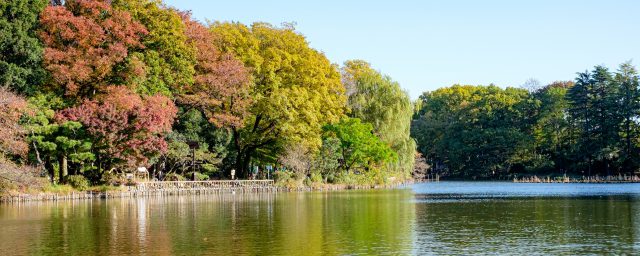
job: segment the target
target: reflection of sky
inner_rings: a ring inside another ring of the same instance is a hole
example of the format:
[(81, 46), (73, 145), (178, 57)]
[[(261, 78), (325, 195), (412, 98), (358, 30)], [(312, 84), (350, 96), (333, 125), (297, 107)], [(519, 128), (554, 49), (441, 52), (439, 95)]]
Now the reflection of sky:
[(448, 200), (465, 199), (480, 199), (510, 197), (583, 197), (606, 196), (631, 196), (640, 197), (640, 183), (605, 184), (603, 183), (524, 183), (502, 182), (433, 182), (431, 183), (423, 183), (412, 186), (418, 200), (425, 199), (444, 199)]
[[(603, 184), (539, 184), (538, 193), (556, 196), (530, 197), (534, 184), (440, 182), (414, 185), (412, 189), (307, 193), (239, 194), (212, 194), (197, 196), (167, 196), (86, 201), (27, 203), (17, 207), (0, 205), (0, 252), (11, 251), (18, 255), (32, 254), (43, 255), (65, 253), (70, 255), (193, 254), (234, 255), (367, 254), (530, 254), (534, 253), (559, 254), (563, 253), (620, 254), (637, 251), (640, 244), (640, 197), (615, 195), (629, 192), (638, 194), (638, 185), (630, 184), (609, 185)], [(450, 195), (486, 195), (482, 200), (452, 200), (433, 203), (413, 199), (425, 193), (446, 197)], [(506, 195), (510, 193), (529, 195), (511, 200), (490, 198), (491, 195)], [(562, 193), (573, 195), (613, 193), (609, 196), (563, 197)]]
[(498, 182), (435, 182), (435, 183), (414, 184), (416, 216), (414, 228), (413, 254), (417, 255), (448, 254), (446, 255), (505, 254), (519, 255), (532, 254), (536, 255), (627, 254), (632, 255), (640, 249), (640, 184), (541, 184)]
[(146, 229), (147, 227), (147, 214), (149, 214), (147, 211), (147, 203), (145, 199), (146, 198), (140, 198), (139, 200), (138, 198), (136, 205), (135, 204), (137, 211), (137, 234), (140, 244), (145, 244), (147, 235)]

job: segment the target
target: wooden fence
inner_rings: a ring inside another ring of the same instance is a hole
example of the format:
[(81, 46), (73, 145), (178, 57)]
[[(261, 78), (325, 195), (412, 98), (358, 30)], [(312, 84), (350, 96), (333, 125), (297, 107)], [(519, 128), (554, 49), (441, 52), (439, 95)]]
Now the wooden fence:
[(584, 176), (576, 178), (569, 177), (565, 176), (561, 177), (540, 177), (534, 176), (518, 178), (514, 178), (512, 182), (519, 183), (640, 183), (640, 177), (633, 175), (619, 175), (617, 176), (590, 176), (586, 177)]
[(273, 180), (212, 180), (210, 181), (162, 181), (140, 182), (135, 185), (136, 186), (131, 188), (138, 191), (173, 191), (178, 190), (182, 191), (189, 190), (236, 190), (234, 189), (243, 190), (254, 190), (275, 189), (274, 182)]

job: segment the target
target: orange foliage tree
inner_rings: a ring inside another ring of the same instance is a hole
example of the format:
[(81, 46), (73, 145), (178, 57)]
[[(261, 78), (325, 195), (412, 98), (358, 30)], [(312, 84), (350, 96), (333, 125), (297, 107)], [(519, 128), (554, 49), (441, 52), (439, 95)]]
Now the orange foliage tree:
[(138, 48), (143, 47), (140, 41), (140, 37), (148, 32), (140, 23), (134, 21), (128, 12), (113, 9), (107, 1), (85, 0), (67, 0), (64, 6), (47, 6), (40, 18), (41, 28), (39, 36), (45, 46), (43, 59), (45, 68), (50, 72), (52, 80), (51, 85), (56, 92), (64, 93), (66, 96), (78, 99), (91, 96), (104, 90), (106, 86), (123, 78), (113, 70), (119, 70), (127, 68), (127, 58), (130, 48)]
[(186, 26), (188, 41), (196, 50), (195, 78), (194, 83), (185, 87), (185, 93), (179, 96), (180, 102), (184, 104), (198, 109), (203, 112), (210, 122), (218, 127), (230, 126), (235, 127), (241, 127), (251, 101), (249, 97), (250, 81), (250, 74), (241, 62), (230, 54), (219, 51), (214, 44), (214, 35), (202, 24), (191, 19), (189, 13), (182, 13), (183, 19)]

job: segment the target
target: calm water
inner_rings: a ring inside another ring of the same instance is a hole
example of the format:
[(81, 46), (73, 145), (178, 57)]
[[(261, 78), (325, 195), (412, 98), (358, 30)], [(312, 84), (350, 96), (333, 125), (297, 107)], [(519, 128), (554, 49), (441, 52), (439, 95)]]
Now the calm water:
[(194, 196), (64, 202), (47, 202), (0, 205), (0, 255), (121, 255), (125, 254), (162, 255), (273, 255), (444, 254), (636, 254), (640, 253), (640, 184), (525, 184), (503, 183), (441, 182), (415, 185), (411, 188), (385, 191), (357, 191), (313, 193), (241, 194), (217, 196)]

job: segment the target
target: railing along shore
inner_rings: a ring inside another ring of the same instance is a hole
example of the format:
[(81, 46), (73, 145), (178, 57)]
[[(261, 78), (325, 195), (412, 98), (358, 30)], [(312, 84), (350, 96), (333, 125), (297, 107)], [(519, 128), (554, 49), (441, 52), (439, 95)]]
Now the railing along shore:
[[(130, 186), (124, 186), (117, 190), (107, 191), (92, 191), (74, 192), (63, 194), (48, 193), (30, 194), (12, 194), (0, 196), (0, 202), (7, 202), (11, 203), (16, 202), (39, 201), (59, 201), (85, 199), (101, 199), (135, 197), (147, 197), (181, 195), (197, 195), (243, 193), (264, 193), (287, 192), (328, 191), (362, 189), (388, 189), (402, 187), (411, 184), (411, 182), (398, 183), (383, 185), (365, 185), (325, 184), (317, 186), (305, 186), (291, 187), (277, 186), (273, 180), (211, 180), (209, 181), (150, 181), (138, 182), (134, 185)], [(430, 181), (439, 180), (440, 179), (434, 179)]]
[(160, 181), (138, 182), (132, 189), (139, 191), (152, 191), (161, 190), (165, 191), (176, 190), (213, 190), (236, 189), (242, 190), (269, 189), (275, 188), (274, 181), (272, 180), (211, 180), (207, 181)]
[(532, 176), (528, 177), (514, 178), (512, 182), (519, 183), (640, 183), (640, 178), (636, 175), (618, 175), (616, 176), (594, 176), (570, 177), (566, 176), (558, 177), (552, 177), (554, 178), (548, 176), (544, 177)]
[(232, 193), (265, 193), (281, 191), (285, 191), (285, 188), (275, 186), (274, 180), (213, 180), (211, 181), (161, 181), (139, 182), (132, 186), (124, 186), (121, 190), (109, 191), (95, 191), (73, 192), (66, 194), (40, 193), (41, 194), (26, 194), (8, 195), (0, 196), (0, 202), (52, 201), (57, 201), (87, 199), (139, 197), (161, 196), (168, 195), (192, 195), (209, 194)]

